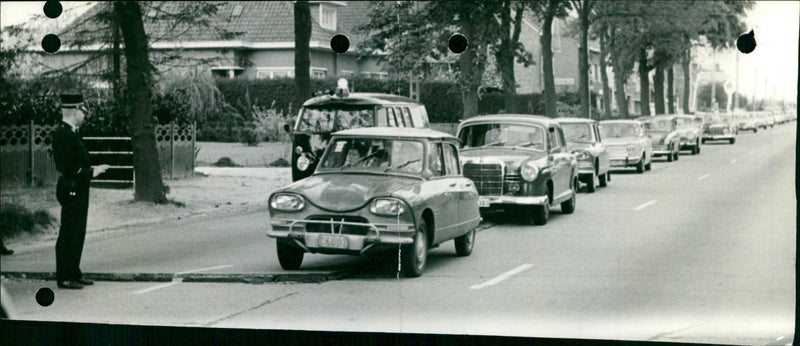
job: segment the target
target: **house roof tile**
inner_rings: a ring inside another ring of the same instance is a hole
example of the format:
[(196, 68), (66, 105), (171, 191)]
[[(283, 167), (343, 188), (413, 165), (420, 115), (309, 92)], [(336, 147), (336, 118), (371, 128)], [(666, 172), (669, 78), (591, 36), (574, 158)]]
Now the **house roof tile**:
[[(221, 2), (216, 15), (209, 17), (208, 26), (189, 27), (179, 25), (175, 27), (164, 21), (156, 22), (145, 12), (145, 32), (156, 41), (183, 42), (216, 41), (226, 41), (220, 30), (241, 34), (226, 40), (257, 43), (294, 42), (294, 17), (292, 1), (237, 1), (235, 2)], [(369, 20), (369, 2), (347, 1), (345, 6), (337, 7), (337, 31), (322, 28), (312, 14), (312, 28), (311, 41), (318, 41), (325, 46), (336, 33), (346, 34), (353, 48), (363, 39), (363, 35), (355, 32), (355, 28)], [(67, 43), (75, 38), (78, 29), (82, 35), (93, 33), (96, 38), (111, 36), (98, 29), (104, 26), (99, 20), (86, 21), (102, 10), (102, 6), (108, 6), (108, 3), (99, 3), (80, 17), (61, 36)], [(161, 4), (162, 11), (174, 12), (182, 2), (168, 1)], [(241, 5), (241, 10), (236, 9)]]

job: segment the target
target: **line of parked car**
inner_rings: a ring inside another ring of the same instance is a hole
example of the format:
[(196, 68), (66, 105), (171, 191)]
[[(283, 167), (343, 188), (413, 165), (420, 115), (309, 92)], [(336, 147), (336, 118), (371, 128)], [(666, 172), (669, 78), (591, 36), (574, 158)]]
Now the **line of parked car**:
[(478, 116), (460, 122), (455, 136), (430, 129), (425, 107), (415, 100), (395, 95), (349, 92), (346, 80), (340, 80), (335, 94), (316, 97), (305, 102), (293, 129), (285, 128), (293, 137), (292, 164), (294, 182), (273, 192), (269, 199), (270, 227), (266, 235), (276, 239), (277, 257), (285, 270), (298, 270), (306, 253), (367, 255), (386, 252), (400, 258), (400, 269), (406, 277), (421, 276), (425, 266), (428, 250), (454, 239), (456, 254), (467, 257), (472, 251), (482, 213), (497, 211), (518, 215), (533, 225), (546, 225), (552, 207), (558, 207), (566, 215), (575, 211), (578, 189), (583, 184), (589, 194), (610, 183), (612, 170), (632, 168), (641, 174), (651, 169), (653, 157), (666, 156), (668, 162), (678, 160), (682, 150), (697, 156), (707, 140), (728, 140), (732, 145), (739, 130), (733, 118), (718, 114), (664, 115), (627, 120), (596, 121), (582, 118), (552, 118), (522, 114), (502, 114)]

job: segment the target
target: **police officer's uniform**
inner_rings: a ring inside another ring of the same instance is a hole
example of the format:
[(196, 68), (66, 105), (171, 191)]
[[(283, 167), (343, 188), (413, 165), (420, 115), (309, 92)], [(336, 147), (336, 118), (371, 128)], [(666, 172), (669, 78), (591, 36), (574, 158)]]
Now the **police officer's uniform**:
[[(56, 278), (59, 288), (81, 288), (85, 285), (91, 285), (92, 281), (84, 278), (79, 268), (86, 232), (89, 198), (90, 182), (93, 176), (93, 171), (88, 153), (85, 148), (80, 137), (75, 131), (70, 124), (62, 121), (53, 135), (52, 151), (57, 171), (60, 173), (56, 189), (56, 196), (61, 206), (61, 223), (56, 245)], [(61, 94), (61, 100), (63, 108), (79, 107), (83, 101), (81, 94)]]

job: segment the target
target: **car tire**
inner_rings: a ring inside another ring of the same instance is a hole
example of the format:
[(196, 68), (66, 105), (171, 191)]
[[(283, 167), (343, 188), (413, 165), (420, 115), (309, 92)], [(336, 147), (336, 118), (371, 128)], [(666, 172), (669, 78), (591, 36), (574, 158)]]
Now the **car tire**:
[(757, 127), (756, 129), (755, 127), (753, 130), (753, 133), (757, 133), (758, 131)]
[(702, 142), (700, 143), (705, 144), (706, 142), (706, 140), (704, 139), (700, 141)]
[(455, 245), (455, 249), (458, 256), (469, 256), (473, 250), (476, 234), (476, 230), (472, 229), (467, 233), (461, 236), (457, 237), (454, 241)]
[(731, 144), (735, 144), (735, 138), (731, 138), (730, 140), (729, 138), (729, 143)]
[(649, 163), (648, 162), (645, 166), (645, 170), (647, 171), (650, 171), (652, 168), (652, 162)]
[(674, 160), (677, 161), (678, 161), (680, 156), (680, 152), (678, 151), (679, 152), (675, 152), (674, 155)]
[(641, 159), (639, 163), (637, 164), (636, 169), (637, 173), (642, 174), (640, 173), (644, 173), (645, 169), (645, 155), (643, 154)]
[(701, 146), (699, 142), (697, 142), (696, 145), (696, 155), (701, 153)]
[(574, 212), (576, 205), (576, 199), (577, 181), (574, 185), (574, 187), (573, 187), (570, 199), (566, 201), (561, 203), (561, 209), (563, 214), (571, 214)]
[(606, 174), (600, 175), (599, 178), (599, 186), (602, 187), (606, 187), (610, 177), (610, 171), (607, 171)]
[(549, 202), (544, 205), (538, 206), (534, 206), (532, 212), (531, 219), (531, 223), (535, 225), (541, 226), (546, 224), (549, 218), (550, 210)]
[(587, 192), (590, 193), (594, 193), (596, 190), (596, 179), (597, 179), (595, 174), (592, 174), (592, 175), (588, 181), (586, 181), (587, 187)]
[(427, 230), (427, 226), (424, 220), (420, 220), (420, 225), (418, 231), (416, 232), (414, 242), (402, 247), (401, 260), (401, 270), (404, 277), (419, 277), (423, 271), (426, 263), (428, 247), (426, 232)]
[(305, 252), (301, 249), (285, 243), (281, 241), (277, 241), (277, 254), (279, 262), (281, 266), (284, 270), (295, 270), (301, 267), (303, 257)]
[(675, 157), (674, 153), (671, 153), (667, 155), (667, 158), (668, 162), (672, 162), (674, 161), (674, 157)]

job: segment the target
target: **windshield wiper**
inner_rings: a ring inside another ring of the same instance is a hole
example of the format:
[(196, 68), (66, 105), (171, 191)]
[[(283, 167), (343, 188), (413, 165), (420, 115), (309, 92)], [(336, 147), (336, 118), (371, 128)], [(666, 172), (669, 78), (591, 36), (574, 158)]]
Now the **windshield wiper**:
[(381, 151), (377, 151), (362, 158), (361, 158), (349, 165), (344, 165), (341, 167), (341, 171), (342, 170), (347, 167), (354, 167), (366, 160), (375, 156), (382, 152)]
[(410, 160), (403, 163), (404, 164), (399, 165), (396, 167), (389, 167), (384, 170), (384, 173), (389, 171), (390, 170), (394, 169), (398, 170), (412, 163), (414, 163), (419, 161), (422, 159), (413, 159), (415, 160)]

